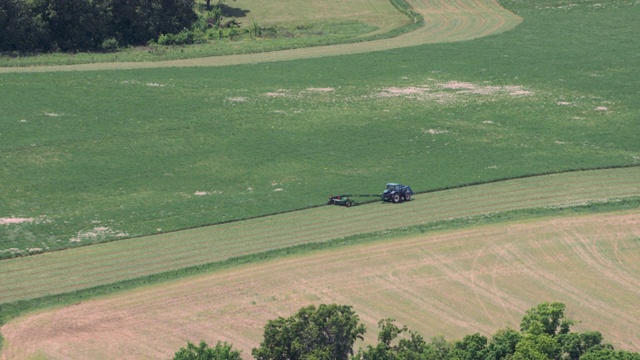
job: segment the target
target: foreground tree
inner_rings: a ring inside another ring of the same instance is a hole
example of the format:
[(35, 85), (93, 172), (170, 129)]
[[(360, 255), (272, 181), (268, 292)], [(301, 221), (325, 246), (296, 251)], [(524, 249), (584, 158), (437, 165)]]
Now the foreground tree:
[(306, 359), (323, 360), (347, 360), (352, 353), (353, 344), (358, 339), (362, 339), (366, 329), (359, 321), (358, 317), (349, 305), (326, 305), (322, 304), (317, 309), (314, 305), (300, 309), (295, 315), (288, 318), (281, 317), (266, 324), (264, 334), (264, 340), (259, 347), (253, 349), (252, 354), (257, 360), (302, 360)]
[(603, 349), (589, 352), (579, 358), (582, 360), (640, 360), (640, 354), (624, 351), (615, 351), (612, 349)]
[[(551, 303), (547, 302), (538, 305), (537, 307), (529, 309), (525, 314), (521, 322), (520, 327), (521, 332), (526, 333), (531, 332), (535, 326), (536, 328), (536, 332), (541, 331), (546, 334), (552, 336), (568, 333), (573, 322), (571, 320), (565, 319), (564, 314), (566, 308), (565, 304), (557, 302)], [(542, 329), (537, 329), (538, 325)]]
[(401, 328), (396, 326), (393, 319), (384, 319), (379, 322), (378, 326), (380, 330), (378, 337), (378, 343), (375, 347), (370, 345), (365, 349), (360, 349), (354, 359), (369, 360), (434, 360), (448, 359), (452, 347), (442, 338), (434, 338), (431, 343), (425, 342), (422, 336), (417, 333), (410, 330), (405, 326)]
[(188, 341), (186, 348), (181, 348), (174, 356), (173, 360), (241, 360), (240, 351), (234, 350), (230, 344), (218, 342), (214, 348), (209, 347), (204, 341), (201, 341), (198, 347)]
[(487, 346), (485, 354), (487, 360), (494, 360), (503, 359), (515, 353), (517, 344), (519, 343), (522, 338), (522, 334), (514, 329), (506, 328), (495, 333)]
[[(300, 309), (296, 314), (288, 318), (281, 317), (266, 323), (263, 342), (259, 348), (253, 348), (252, 355), (259, 360), (483, 360), (640, 360), (640, 354), (623, 351), (615, 351), (611, 345), (603, 343), (603, 335), (595, 331), (580, 333), (570, 332), (572, 321), (564, 318), (565, 305), (561, 303), (544, 303), (527, 311), (521, 322), (521, 331), (509, 328), (497, 331), (490, 339), (478, 333), (465, 336), (462, 340), (451, 343), (440, 337), (433, 338), (428, 344), (420, 334), (409, 330), (406, 326), (398, 327), (391, 318), (382, 320), (377, 324), (380, 330), (377, 344), (361, 349), (353, 356), (353, 344), (358, 339), (362, 339), (365, 329), (350, 306), (329, 305), (311, 306)], [(202, 341), (199, 347), (189, 343), (187, 348), (177, 353), (174, 360), (192, 360), (207, 359), (240, 360), (240, 354), (232, 350), (230, 345), (218, 343), (215, 349), (211, 349)]]

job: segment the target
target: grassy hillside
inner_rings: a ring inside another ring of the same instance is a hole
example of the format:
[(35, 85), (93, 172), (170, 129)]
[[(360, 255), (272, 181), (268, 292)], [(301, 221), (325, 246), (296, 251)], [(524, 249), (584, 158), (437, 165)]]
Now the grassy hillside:
[[(633, 30), (616, 24), (633, 23), (638, 5), (598, 7), (587, 4), (570, 8), (526, 9), (526, 21), (513, 31), (473, 41), (340, 57), (226, 67), (0, 75), (2, 140), (0, 144), (2, 200), (0, 210), (1, 218), (23, 218), (31, 221), (0, 227), (2, 257), (169, 231), (320, 205), (330, 193), (378, 193), (387, 181), (404, 181), (419, 191), (547, 172), (638, 164), (640, 160), (637, 52), (640, 41)], [(590, 24), (578, 30), (571, 24)]]
[[(252, 263), (270, 255), (262, 253), (293, 246), (351, 236), (377, 236), (393, 228), (429, 223), (408, 231), (421, 231), (450, 218), (495, 219), (512, 210), (536, 213), (551, 211), (539, 207), (612, 204), (637, 208), (640, 155), (638, 47), (640, 42), (632, 25), (640, 14), (639, 3), (619, 0), (604, 3), (555, 1), (529, 2), (506, 0), (500, 2), (525, 20), (512, 31), (474, 40), (362, 53), (364, 48), (354, 46), (353, 55), (274, 62), (263, 62), (308, 55), (262, 55), (255, 64), (243, 57), (238, 66), (0, 74), (0, 259), (3, 277), (0, 319), (9, 318), (25, 310), (72, 301), (212, 269), (231, 257)], [(321, 207), (329, 193), (379, 193), (387, 181), (402, 181), (421, 193), (414, 202), (400, 206), (376, 204), (353, 208)], [(441, 16), (443, 38), (463, 40), (477, 24), (449, 1), (413, 1), (413, 6), (442, 5), (454, 16)], [(611, 262), (595, 252), (594, 259), (573, 240), (564, 242), (578, 258), (605, 270)], [(602, 294), (589, 303), (607, 314), (620, 301)], [(635, 269), (625, 276), (625, 292), (635, 286)], [(588, 283), (580, 285), (568, 297), (577, 302)], [(391, 47), (422, 44), (407, 36)], [(567, 283), (549, 272), (554, 288), (566, 288)], [(389, 44), (372, 43), (368, 50), (380, 50)], [(452, 191), (434, 192), (474, 184), (486, 184)], [(558, 272), (568, 270), (559, 254)], [(324, 55), (342, 53), (333, 46)], [(499, 16), (490, 28), (501, 29)], [(562, 172), (597, 168), (596, 172)], [(561, 173), (543, 178), (529, 175)], [(78, 249), (39, 254), (72, 247)], [(546, 255), (564, 253), (556, 248)], [(323, 55), (319, 47), (311, 57)], [(628, 315), (618, 310), (618, 319)]]

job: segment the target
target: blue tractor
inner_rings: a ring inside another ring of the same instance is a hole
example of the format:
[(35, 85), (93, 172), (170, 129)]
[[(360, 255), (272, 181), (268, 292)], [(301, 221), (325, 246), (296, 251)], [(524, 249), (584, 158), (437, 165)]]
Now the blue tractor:
[(386, 188), (381, 195), (383, 201), (395, 203), (399, 203), (403, 201), (410, 201), (413, 194), (414, 194), (410, 187), (410, 186), (400, 184), (396, 183), (387, 183)]

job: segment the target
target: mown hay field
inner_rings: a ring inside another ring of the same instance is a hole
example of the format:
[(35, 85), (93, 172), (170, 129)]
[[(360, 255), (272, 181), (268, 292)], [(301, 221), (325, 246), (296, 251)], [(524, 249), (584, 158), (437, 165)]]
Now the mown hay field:
[(249, 220), (151, 236), (118, 241), (47, 254), (0, 261), (0, 271), (5, 275), (0, 280), (0, 303), (5, 303), (67, 293), (179, 269), (223, 261), (230, 259), (304, 244), (324, 242), (342, 237), (379, 232), (392, 229), (455, 219), (507, 212), (515, 210), (583, 206), (602, 204), (640, 197), (640, 168), (628, 168), (569, 173), (513, 180), (419, 195), (410, 202), (399, 205), (376, 203), (348, 208), (327, 206)]
[(376, 321), (390, 317), (429, 338), (444, 335), (450, 341), (475, 332), (489, 335), (505, 327), (518, 328), (523, 312), (541, 302), (558, 301), (567, 304), (567, 314), (576, 321), (576, 331), (598, 330), (618, 349), (640, 351), (637, 305), (640, 299), (640, 212), (636, 209), (619, 212), (554, 217), (479, 226), (324, 250), (256, 264), (244, 265), (213, 273), (145, 287), (124, 293), (22, 317), (9, 322), (1, 328), (7, 344), (1, 355), (8, 360), (37, 356), (48, 358), (125, 358), (148, 359), (168, 358), (188, 341), (227, 341), (243, 351), (244, 358), (250, 358), (251, 348), (259, 345), (266, 322), (279, 316), (288, 317), (301, 307), (311, 304), (332, 303), (353, 305), (368, 330), (365, 342), (356, 342), (357, 347), (376, 341)]

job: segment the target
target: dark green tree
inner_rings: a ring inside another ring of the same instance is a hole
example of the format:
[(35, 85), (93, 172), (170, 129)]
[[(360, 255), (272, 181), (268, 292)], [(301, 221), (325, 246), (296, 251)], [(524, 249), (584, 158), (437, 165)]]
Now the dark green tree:
[(448, 358), (450, 350), (450, 345), (442, 338), (437, 338), (433, 339), (432, 343), (426, 343), (421, 335), (415, 332), (411, 331), (405, 326), (401, 328), (396, 326), (393, 319), (384, 319), (379, 322), (378, 326), (380, 330), (378, 337), (378, 343), (375, 347), (370, 345), (365, 349), (361, 349), (355, 357), (355, 359), (364, 360), (439, 360)]
[(25, 0), (2, 0), (0, 3), (0, 52), (12, 51), (23, 52), (42, 51), (49, 49), (49, 40), (45, 22), (33, 12), (31, 7)]
[(478, 333), (474, 334), (465, 336), (463, 340), (455, 342), (450, 357), (451, 359), (468, 360), (486, 360), (486, 348), (489, 340), (484, 336)]
[(516, 350), (512, 358), (514, 360), (547, 360), (559, 358), (561, 351), (559, 344), (554, 337), (544, 332), (542, 328), (538, 323), (532, 326), (531, 331), (523, 335), (523, 336), (516, 346)]
[(562, 358), (572, 360), (579, 360), (582, 355), (590, 351), (601, 350), (607, 347), (602, 343), (603, 337), (601, 333), (597, 332), (574, 333), (570, 332), (565, 334), (560, 334), (557, 339), (561, 347), (561, 349), (564, 355)]
[(186, 348), (181, 348), (174, 356), (173, 360), (241, 360), (241, 353), (238, 351), (233, 349), (231, 344), (218, 342), (214, 348), (209, 347), (202, 339), (198, 347), (190, 342), (188, 342)]
[(46, 26), (52, 49), (66, 51), (89, 50), (96, 50), (108, 36), (109, 24), (111, 17), (108, 0), (78, 0), (74, 1), (62, 0), (34, 0), (32, 4), (34, 13), (43, 20)]
[(536, 324), (541, 324), (543, 333), (553, 336), (560, 334), (568, 333), (573, 321), (564, 319), (565, 304), (557, 302), (551, 303), (547, 302), (538, 305), (538, 306), (527, 311), (521, 322), (520, 327), (521, 332), (526, 333)]
[(197, 15), (194, 8), (195, 4), (195, 0), (139, 0), (142, 5), (141, 10), (146, 13), (145, 18), (147, 21), (147, 28), (153, 39), (157, 39), (161, 34), (176, 34), (185, 29), (190, 28), (193, 23), (197, 20)]
[(640, 360), (640, 353), (635, 353), (623, 351), (616, 351), (610, 348), (604, 349), (593, 351), (588, 352), (579, 358), (582, 360)]
[(516, 350), (516, 346), (522, 338), (522, 334), (514, 329), (508, 328), (506, 329), (500, 330), (494, 334), (486, 349), (485, 356), (486, 360), (496, 360), (503, 359), (510, 355), (514, 354)]
[(0, 51), (16, 51), (24, 53), (35, 52), (62, 51), (69, 52), (102, 50), (104, 42), (113, 43), (115, 39), (118, 45), (141, 45), (157, 40), (160, 35), (177, 34), (191, 28), (196, 21), (195, 0), (14, 0), (0, 0)]
[(317, 309), (314, 305), (300, 309), (295, 315), (288, 318), (279, 317), (278, 319), (269, 321), (265, 326), (264, 339), (259, 348), (253, 348), (252, 355), (259, 360), (301, 360), (305, 359), (324, 360), (347, 360), (353, 352), (353, 344), (358, 339), (362, 339), (366, 329), (359, 321), (358, 317), (349, 305), (328, 305), (322, 304)]
[(150, 29), (150, 22), (151, 10), (148, 5), (138, 0), (111, 0), (111, 9), (113, 16), (110, 25), (110, 35), (115, 38), (121, 46), (146, 44), (150, 40), (155, 38)]

